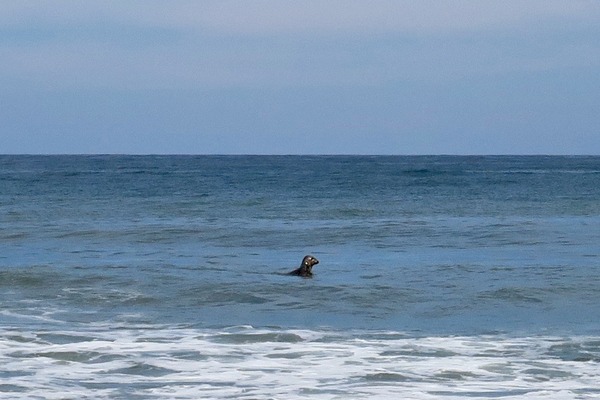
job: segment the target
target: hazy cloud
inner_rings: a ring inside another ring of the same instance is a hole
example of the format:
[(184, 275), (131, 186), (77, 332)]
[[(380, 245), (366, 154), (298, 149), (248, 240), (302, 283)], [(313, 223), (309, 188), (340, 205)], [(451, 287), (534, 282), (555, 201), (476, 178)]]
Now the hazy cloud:
[(3, 12), (0, 21), (4, 25), (13, 25), (37, 23), (86, 24), (96, 21), (110, 21), (122, 24), (145, 25), (217, 32), (222, 33), (267, 34), (287, 33), (302, 34), (327, 33), (331, 34), (408, 32), (433, 33), (459, 30), (463, 31), (495, 29), (526, 25), (546, 20), (566, 20), (571, 19), (592, 21), (600, 16), (600, 3), (593, 0), (528, 0), (482, 1), (458, 0), (448, 1), (426, 0), (415, 1), (411, 0), (307, 0), (302, 2), (287, 0), (264, 0), (242, 1), (237, 0), (171, 1), (167, 3), (158, 0), (136, 1), (91, 1), (83, 2), (74, 0), (42, 1), (21, 1), (2, 4)]
[(59, 85), (71, 86), (172, 87), (206, 86), (373, 85), (416, 79), (440, 80), (523, 69), (541, 69), (599, 65), (600, 41), (595, 40), (599, 32), (600, 2), (584, 1), (448, 1), (364, 1), (342, 0), (301, 2), (259, 0), (249, 1), (148, 1), (140, 2), (20, 1), (3, 5), (0, 33), (0, 54), (5, 62), (0, 72), (5, 76), (52, 87)]

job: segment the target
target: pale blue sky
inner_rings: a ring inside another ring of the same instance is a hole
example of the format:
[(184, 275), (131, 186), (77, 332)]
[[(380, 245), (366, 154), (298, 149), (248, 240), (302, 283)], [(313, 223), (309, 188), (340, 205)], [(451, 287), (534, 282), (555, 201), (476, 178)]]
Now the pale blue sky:
[(0, 153), (54, 153), (317, 154), (600, 154), (600, 0), (506, 0), (501, 1), (357, 0), (140, 1), (34, 1), (0, 1)]

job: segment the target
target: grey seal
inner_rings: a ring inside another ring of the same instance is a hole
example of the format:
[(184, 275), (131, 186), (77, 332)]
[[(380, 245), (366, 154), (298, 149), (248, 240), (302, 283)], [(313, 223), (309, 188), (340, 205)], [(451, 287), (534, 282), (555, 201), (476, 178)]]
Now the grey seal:
[(293, 275), (305, 277), (312, 277), (312, 267), (320, 262), (314, 257), (310, 255), (306, 255), (303, 259), (300, 267), (289, 273), (289, 275)]

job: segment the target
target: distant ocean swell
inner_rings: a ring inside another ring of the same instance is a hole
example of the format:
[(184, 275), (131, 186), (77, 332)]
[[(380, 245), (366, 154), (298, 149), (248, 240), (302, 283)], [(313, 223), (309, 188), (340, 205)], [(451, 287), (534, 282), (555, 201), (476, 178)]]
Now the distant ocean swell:
[(600, 337), (514, 337), (498, 335), (416, 337), (389, 331), (352, 331), (257, 329), (247, 326), (215, 330), (139, 325), (91, 326), (81, 329), (26, 332), (18, 328), (4, 327), (0, 328), (0, 397), (4, 399), (34, 398), (61, 399), (68, 392), (70, 397), (83, 399), (144, 398), (179, 399), (210, 398), (283, 398), (287, 399), (408, 398), (412, 399), (457, 398), (591, 399), (600, 396)]

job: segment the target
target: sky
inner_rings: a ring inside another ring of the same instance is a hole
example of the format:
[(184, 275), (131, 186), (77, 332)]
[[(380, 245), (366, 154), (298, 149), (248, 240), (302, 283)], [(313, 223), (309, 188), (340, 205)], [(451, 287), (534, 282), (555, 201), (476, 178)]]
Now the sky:
[(206, 0), (198, 1), (0, 0), (0, 154), (568, 154), (600, 154), (600, 1), (596, 0), (363, 0)]

